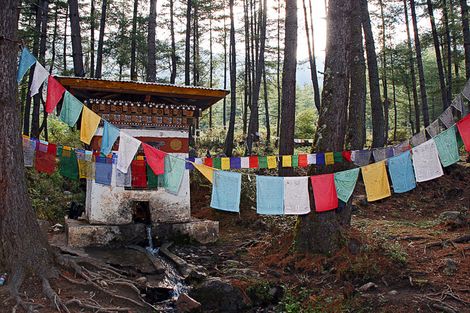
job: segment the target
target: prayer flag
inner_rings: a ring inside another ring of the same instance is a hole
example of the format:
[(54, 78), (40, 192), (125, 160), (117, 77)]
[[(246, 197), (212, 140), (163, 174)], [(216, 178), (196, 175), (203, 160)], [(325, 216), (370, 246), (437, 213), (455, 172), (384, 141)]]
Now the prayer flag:
[(308, 165), (308, 163), (307, 154), (299, 154), (298, 157), (298, 166), (301, 167), (307, 167)]
[(257, 212), (258, 214), (275, 215), (280, 215), (284, 214), (284, 177), (266, 176), (256, 176)]
[(352, 158), (352, 152), (350, 151), (344, 151), (343, 150), (342, 155), (345, 161), (346, 160), (348, 162), (352, 162), (351, 156)]
[(77, 159), (79, 172), (79, 178), (82, 179), (94, 179), (95, 177), (95, 173), (94, 169), (95, 163), (92, 159), (93, 157), (91, 151), (86, 151), (81, 149), (77, 149), (76, 152)]
[(307, 156), (307, 160), (309, 165), (313, 165), (316, 164), (316, 154), (308, 154)]
[(359, 168), (352, 169), (334, 173), (334, 177), (335, 185), (336, 190), (338, 199), (346, 203), (348, 202), (351, 196), (354, 191), (358, 177), (359, 172)]
[(56, 162), (57, 146), (51, 143), (45, 144), (40, 142), (37, 146), (35, 160), (35, 167), (38, 172), (43, 173), (49, 174), (53, 174), (56, 168)]
[(33, 167), (34, 165), (35, 154), (36, 146), (36, 140), (31, 140), (28, 136), (27, 138), (23, 137), (23, 146), (24, 166), (27, 167)]
[(24, 75), (31, 66), (36, 63), (36, 59), (29, 51), (26, 47), (24, 47), (20, 56), (18, 69), (17, 76), (17, 83), (20, 83), (24, 76)]
[(364, 167), (362, 167), (362, 174), (365, 187), (366, 191), (367, 199), (370, 202), (382, 199), (391, 196), (391, 192), (386, 169), (385, 160), (380, 162), (374, 163)]
[(185, 167), (188, 170), (194, 170), (194, 168), (193, 163), (195, 162), (195, 158), (193, 157), (188, 157), (190, 158), (186, 158)]
[(440, 159), (443, 167), (446, 167), (456, 163), (460, 160), (459, 151), (458, 144), (457, 146), (456, 128), (457, 127), (453, 126), (452, 127), (442, 132), (434, 138)]
[(124, 173), (118, 170), (117, 167), (118, 166), (113, 166), (115, 171), (116, 179), (116, 186), (119, 187), (131, 187), (132, 185), (132, 172), (131, 167), (129, 167), (127, 173)]
[(226, 157), (222, 157), (224, 158), (221, 158), (221, 169), (224, 170), (229, 170), (230, 168), (230, 158)]
[(120, 137), (118, 153), (117, 169), (123, 173), (127, 173), (127, 171), (132, 161), (138, 150), (141, 143), (139, 140), (129, 135), (122, 131), (120, 131)]
[(332, 210), (338, 208), (338, 199), (335, 184), (334, 178), (334, 174), (324, 174), (320, 175), (311, 176), (310, 178), (312, 185), (316, 212), (322, 212)]
[(230, 167), (233, 169), (240, 169), (241, 167), (241, 159), (238, 157), (231, 157), (230, 160)]
[(80, 136), (80, 140), (85, 143), (89, 145), (99, 125), (101, 119), (100, 116), (95, 113), (87, 107), (83, 106), (81, 122)]
[(319, 165), (325, 165), (325, 154), (320, 152), (321, 153), (316, 153), (316, 164)]
[(284, 214), (289, 215), (297, 215), (308, 214), (310, 211), (310, 199), (308, 187), (308, 177), (284, 177)]
[(258, 168), (258, 156), (250, 156), (249, 159), (249, 168)]
[(258, 165), (260, 169), (264, 169), (268, 168), (268, 161), (266, 156), (260, 156), (258, 159)]
[(78, 168), (77, 157), (75, 151), (70, 149), (65, 149), (65, 147), (61, 149), (60, 158), (59, 157), (60, 163), (60, 174), (65, 177), (76, 180), (78, 179)]
[(33, 79), (30, 88), (30, 95), (31, 97), (37, 94), (38, 93), (41, 86), (48, 77), (49, 76), (49, 72), (38, 62), (37, 63), (36, 61), (33, 75)]
[(446, 128), (450, 128), (453, 124), (454, 126), (454, 118), (451, 105), (439, 116), (439, 118)]
[(328, 165), (333, 165), (335, 162), (334, 157), (334, 153), (332, 152), (327, 152), (324, 154), (325, 160), (325, 164)]
[(465, 146), (465, 151), (470, 151), (470, 114), (465, 117), (459, 121), (457, 123), (458, 130), (463, 142)]
[(462, 92), (462, 95), (466, 97), (465, 98), (470, 101), (470, 81), (469, 79), (466, 83)]
[(213, 208), (225, 211), (234, 212), (238, 212), (240, 211), (241, 181), (241, 174), (239, 173), (223, 171), (216, 171), (213, 175), (212, 193), (210, 206)]
[(221, 158), (218, 157), (216, 158), (211, 159), (213, 160), (213, 167), (216, 169), (221, 169)]
[(372, 154), (370, 150), (354, 150), (352, 153), (352, 160), (355, 165), (360, 166), (364, 166), (369, 164), (371, 155)]
[[(147, 178), (147, 187), (153, 189), (158, 187), (158, 176), (154, 174), (154, 173), (151, 167), (150, 167), (147, 162), (146, 170)], [(190, 164), (192, 163), (188, 163), (186, 164)]]
[(292, 167), (297, 168), (298, 166), (298, 155), (292, 155)]
[(419, 145), (425, 142), (426, 142), (426, 135), (424, 130), (421, 131), (413, 136), (410, 141), (411, 145), (414, 147)]
[(428, 133), (432, 138), (439, 134), (440, 130), (439, 120), (438, 119), (434, 121), (431, 124), (425, 128)]
[(47, 91), (47, 97), (45, 107), (45, 111), (50, 114), (53, 113), (53, 112), (65, 91), (65, 89), (51, 74), (48, 78)]
[(394, 156), (394, 152), (393, 147), (386, 147), (385, 152), (386, 150), (386, 158), (390, 158)]
[(131, 164), (132, 174), (132, 187), (135, 188), (147, 188), (146, 166), (145, 160), (133, 160)]
[(268, 167), (270, 169), (275, 169), (277, 166), (277, 157), (275, 156), (269, 156), (267, 157)]
[(288, 155), (283, 155), (282, 158), (282, 167), (292, 167), (292, 156)]
[(164, 174), (165, 170), (165, 159), (166, 153), (149, 145), (145, 143), (142, 143), (143, 148), (145, 156), (147, 160), (148, 165), (150, 166), (153, 171), (155, 175), (160, 175)]
[(115, 142), (119, 136), (120, 131), (118, 128), (106, 121), (104, 121), (104, 124), (102, 138), (100, 152), (105, 155), (108, 155), (111, 151), (113, 147)]
[(451, 104), (451, 106), (455, 108), (458, 111), (462, 113), (460, 114), (465, 114), (465, 108), (464, 106), (462, 94), (458, 94), (454, 99)]
[(418, 182), (422, 182), (434, 179), (439, 177), (444, 174), (439, 160), (438, 151), (434, 139), (430, 139), (424, 143), (412, 149), (412, 157), (416, 180)]
[(407, 151), (397, 156), (393, 157), (388, 160), (388, 168), (390, 176), (392, 182), (392, 186), (395, 193), (404, 193), (416, 188), (416, 181), (412, 163), (410, 151)]
[(60, 119), (71, 127), (75, 126), (76, 123), (79, 117), (83, 107), (83, 103), (82, 103), (70, 93), (67, 91), (65, 91), (61, 110), (60, 115)]
[(214, 170), (213, 168), (203, 164), (194, 164), (195, 168), (202, 174), (212, 183), (213, 181), (213, 176)]
[(393, 149), (394, 156), (397, 156), (403, 153), (404, 152), (411, 150), (411, 147), (409, 143), (409, 140), (406, 140), (399, 144), (394, 146)]
[(184, 160), (170, 155), (165, 156), (165, 172), (162, 176), (162, 185), (166, 191), (172, 194), (177, 195), (179, 192), (180, 187), (185, 173), (185, 169)]
[(104, 157), (98, 157), (96, 158), (95, 167), (95, 182), (99, 184), (111, 186), (112, 176), (112, 167), (113, 169), (112, 159)]
[(334, 163), (342, 163), (344, 162), (343, 153), (344, 152), (334, 152)]
[(241, 168), (250, 168), (250, 166), (249, 157), (241, 157)]
[(209, 167), (213, 167), (213, 159), (209, 157), (210, 158), (204, 158), (204, 165), (208, 166)]
[(373, 149), (372, 153), (374, 158), (374, 161), (377, 162), (381, 161), (385, 159), (386, 159), (386, 149), (382, 147), (380, 148)]

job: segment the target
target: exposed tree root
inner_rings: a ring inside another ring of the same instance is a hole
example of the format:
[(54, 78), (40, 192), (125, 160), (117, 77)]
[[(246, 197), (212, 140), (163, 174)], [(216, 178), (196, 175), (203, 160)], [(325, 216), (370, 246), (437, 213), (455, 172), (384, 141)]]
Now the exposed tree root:
[(126, 308), (112, 307), (106, 308), (99, 306), (98, 305), (89, 303), (84, 300), (74, 299), (72, 299), (68, 301), (67, 300), (66, 305), (76, 305), (82, 308), (92, 310), (96, 313), (101, 312), (105, 313), (110, 312), (108, 313), (123, 312), (128, 312), (132, 310), (130, 308)]

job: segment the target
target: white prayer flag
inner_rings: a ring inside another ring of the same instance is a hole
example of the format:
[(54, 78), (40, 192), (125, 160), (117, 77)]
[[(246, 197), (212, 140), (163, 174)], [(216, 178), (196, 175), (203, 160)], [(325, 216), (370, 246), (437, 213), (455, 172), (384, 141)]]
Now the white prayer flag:
[(121, 130), (120, 134), (117, 165), (117, 169), (123, 173), (127, 173), (129, 167), (140, 146), (141, 142), (137, 139), (129, 135), (122, 131)]
[(241, 168), (249, 168), (249, 157), (241, 157)]
[(307, 157), (307, 161), (308, 165), (316, 164), (316, 154), (308, 154)]
[(422, 182), (431, 180), (439, 177), (443, 175), (443, 170), (439, 158), (437, 147), (433, 138), (420, 145), (412, 148), (412, 157), (416, 180), (418, 182)]
[(308, 214), (310, 211), (310, 202), (308, 186), (309, 177), (306, 176), (302, 177), (284, 177), (284, 214), (289, 215), (297, 215)]
[(49, 76), (49, 72), (38, 62), (36, 62), (35, 65), (34, 73), (33, 74), (33, 78), (30, 89), (30, 96), (32, 96), (36, 95), (39, 91), (39, 89), (44, 82), (48, 77)]

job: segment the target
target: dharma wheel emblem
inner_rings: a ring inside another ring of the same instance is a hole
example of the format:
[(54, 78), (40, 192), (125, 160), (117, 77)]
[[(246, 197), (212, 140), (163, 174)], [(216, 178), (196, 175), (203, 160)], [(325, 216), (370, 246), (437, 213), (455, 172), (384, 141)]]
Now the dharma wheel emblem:
[(175, 151), (177, 151), (181, 150), (182, 146), (182, 144), (181, 140), (177, 139), (173, 139), (172, 141), (171, 139), (170, 145), (171, 149)]

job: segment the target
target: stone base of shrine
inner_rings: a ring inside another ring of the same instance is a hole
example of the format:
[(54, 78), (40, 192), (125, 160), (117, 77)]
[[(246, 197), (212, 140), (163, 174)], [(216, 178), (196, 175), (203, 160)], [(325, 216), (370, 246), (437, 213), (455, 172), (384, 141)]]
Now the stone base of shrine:
[[(66, 223), (67, 244), (72, 247), (82, 248), (85, 247), (121, 246), (143, 244), (147, 243), (147, 225), (140, 223), (135, 223), (124, 225), (91, 225), (87, 221), (67, 219)], [(219, 234), (219, 222), (207, 220), (191, 219), (190, 221), (182, 223), (152, 223), (152, 233), (154, 242), (162, 242), (176, 240), (184, 238), (190, 239), (202, 244), (212, 243), (217, 241)]]

